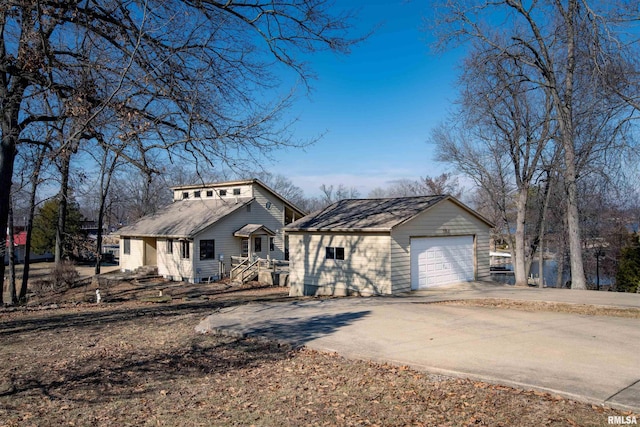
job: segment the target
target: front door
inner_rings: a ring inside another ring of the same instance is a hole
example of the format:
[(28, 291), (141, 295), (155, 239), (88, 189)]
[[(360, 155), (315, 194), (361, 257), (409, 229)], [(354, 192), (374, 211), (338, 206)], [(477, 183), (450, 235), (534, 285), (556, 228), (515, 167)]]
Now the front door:
[(156, 238), (143, 238), (144, 246), (144, 265), (157, 265), (157, 261)]
[(265, 247), (263, 236), (254, 236), (253, 239), (253, 255), (254, 257), (265, 258), (263, 251)]

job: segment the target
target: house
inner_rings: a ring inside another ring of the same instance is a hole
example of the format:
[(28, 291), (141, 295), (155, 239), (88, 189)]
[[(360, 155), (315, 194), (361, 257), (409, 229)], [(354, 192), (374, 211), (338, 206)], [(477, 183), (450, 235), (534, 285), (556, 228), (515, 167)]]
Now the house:
[(318, 212), (307, 216), (286, 227), (291, 255), (290, 260), (290, 295), (360, 295), (391, 294), (467, 281), (489, 279), (489, 234), (493, 224), (450, 195), (431, 196), (382, 199), (356, 199), (339, 201)]
[(259, 180), (253, 179), (209, 184), (172, 187), (174, 202), (155, 214), (144, 217), (132, 225), (121, 228), (117, 233), (120, 237), (119, 262), (121, 271), (132, 271), (144, 266), (157, 266), (158, 274), (172, 280), (181, 280), (198, 283), (204, 280), (216, 279), (231, 271), (231, 257), (274, 259), (286, 259), (288, 249), (283, 230), (284, 226), (302, 217), (305, 213)]
[[(20, 263), (24, 262), (26, 242), (26, 231), (20, 231), (13, 234), (13, 242), (15, 258), (15, 263)], [(7, 266), (9, 262), (9, 250), (10, 244), (9, 239), (10, 235), (6, 235), (6, 244), (4, 252), (4, 262)]]
[[(13, 235), (14, 248), (15, 252), (15, 263), (24, 263), (26, 251), (26, 243), (27, 231), (19, 231)], [(51, 261), (54, 259), (54, 255), (48, 251), (42, 254), (37, 254), (32, 251), (30, 251), (30, 263), (41, 261)], [(6, 251), (4, 251), (4, 261), (7, 266), (9, 262), (9, 235), (6, 238)]]

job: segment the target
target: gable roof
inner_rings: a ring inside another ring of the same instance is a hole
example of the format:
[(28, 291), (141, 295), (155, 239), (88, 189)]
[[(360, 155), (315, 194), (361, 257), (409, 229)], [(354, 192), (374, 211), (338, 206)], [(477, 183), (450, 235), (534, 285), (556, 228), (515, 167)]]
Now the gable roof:
[(314, 214), (305, 217), (289, 225), (286, 229), (290, 231), (298, 230), (321, 231), (355, 231), (359, 230), (376, 231), (388, 231), (393, 227), (411, 218), (440, 201), (447, 196), (424, 196), (420, 197), (410, 197), (383, 199), (347, 199), (339, 201)]
[(234, 231), (234, 236), (247, 238), (259, 231), (261, 231), (271, 236), (276, 236), (274, 232), (265, 226), (261, 224), (247, 224), (244, 226), (235, 232)]
[(237, 204), (234, 200), (207, 199), (183, 200), (175, 202), (154, 214), (143, 217), (134, 224), (122, 228), (116, 233), (122, 236), (159, 237), (178, 238), (191, 238), (203, 230), (226, 216), (251, 202), (255, 198), (238, 198)]
[(478, 218), (493, 228), (491, 223), (474, 211), (452, 197), (447, 195), (392, 198), (362, 199), (348, 199), (337, 202), (316, 213), (306, 216), (284, 228), (288, 231), (332, 231), (336, 232), (343, 231), (349, 232), (360, 231), (389, 231), (394, 227), (406, 222), (428, 209), (444, 201), (449, 200)]

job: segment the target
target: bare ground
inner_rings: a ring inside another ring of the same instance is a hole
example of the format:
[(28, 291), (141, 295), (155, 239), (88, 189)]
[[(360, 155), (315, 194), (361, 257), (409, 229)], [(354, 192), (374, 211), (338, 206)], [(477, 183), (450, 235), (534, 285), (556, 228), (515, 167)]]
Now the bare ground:
[[(201, 285), (174, 284), (157, 281), (144, 283), (125, 282), (112, 284), (105, 292), (107, 303), (97, 305), (89, 302), (96, 291), (88, 287), (41, 298), (37, 305), (21, 309), (0, 310), (0, 426), (54, 425), (86, 426), (139, 425), (254, 425), (258, 426), (341, 425), (452, 425), (521, 426), (540, 425), (607, 425), (607, 416), (632, 414), (573, 401), (545, 393), (521, 390), (487, 383), (436, 376), (402, 367), (348, 360), (334, 354), (292, 349), (263, 341), (195, 334), (194, 327), (204, 317), (223, 307), (258, 301), (286, 299), (286, 289), (260, 287), (238, 288), (223, 284)], [(172, 297), (150, 302), (161, 290)]]
[(542, 311), (546, 311), (597, 316), (608, 316), (640, 319), (640, 309), (636, 308), (613, 307), (584, 304), (573, 304), (557, 302), (521, 301), (505, 299), (489, 298), (483, 299), (455, 300), (431, 303), (434, 304), (464, 306), (469, 306), (502, 309), (512, 309), (531, 312)]

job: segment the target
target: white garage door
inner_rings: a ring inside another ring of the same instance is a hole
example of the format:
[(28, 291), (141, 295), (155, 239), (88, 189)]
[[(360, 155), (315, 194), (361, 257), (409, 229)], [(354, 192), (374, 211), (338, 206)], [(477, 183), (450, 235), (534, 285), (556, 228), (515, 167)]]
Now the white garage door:
[(457, 236), (453, 237), (421, 238), (412, 238), (410, 247), (411, 263), (411, 288), (415, 290), (449, 284), (474, 280), (473, 236)]

